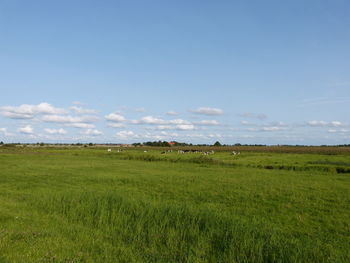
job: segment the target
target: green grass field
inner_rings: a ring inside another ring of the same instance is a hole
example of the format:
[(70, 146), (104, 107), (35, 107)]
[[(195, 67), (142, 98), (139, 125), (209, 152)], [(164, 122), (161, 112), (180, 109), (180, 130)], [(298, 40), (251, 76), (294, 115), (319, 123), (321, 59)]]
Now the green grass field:
[(51, 147), (0, 147), (0, 262), (207, 262), (350, 262), (350, 149), (293, 148), (272, 150), (240, 147), (241, 154), (234, 156), (229, 153), (233, 149), (215, 148), (215, 154), (205, 156), (199, 153), (179, 154), (175, 151), (160, 155), (162, 149), (150, 148), (144, 149), (130, 148), (118, 153), (114, 147), (111, 153), (105, 148)]

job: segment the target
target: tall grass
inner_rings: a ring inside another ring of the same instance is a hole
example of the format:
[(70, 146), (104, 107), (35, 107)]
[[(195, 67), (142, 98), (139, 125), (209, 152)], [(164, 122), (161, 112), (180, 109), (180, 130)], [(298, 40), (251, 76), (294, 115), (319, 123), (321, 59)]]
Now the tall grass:
[(252, 222), (245, 222), (208, 208), (199, 209), (181, 204), (154, 204), (128, 199), (123, 196), (112, 192), (101, 194), (97, 194), (93, 192), (78, 193), (74, 192), (67, 192), (63, 194), (53, 195), (45, 199), (34, 199), (33, 207), (39, 208), (53, 214), (61, 215), (73, 224), (82, 224), (92, 229), (97, 229), (105, 233), (113, 245), (121, 245), (131, 247), (143, 258), (144, 262), (276, 262), (333, 262), (343, 259), (333, 254), (331, 249), (325, 249), (324, 244), (321, 246), (304, 236), (283, 233)]
[[(155, 154), (154, 152), (150, 153), (141, 153), (132, 151), (125, 153), (121, 153), (114, 155), (105, 155), (114, 158), (126, 160), (137, 160), (151, 162), (157, 162), (163, 161), (175, 163), (192, 163), (201, 164), (216, 165), (232, 167), (247, 167), (263, 169), (269, 169), (297, 171), (317, 171), (321, 172), (342, 173), (350, 173), (350, 169), (347, 162), (317, 161), (304, 162), (304, 163), (296, 165), (294, 164), (260, 164), (259, 162), (255, 163), (252, 161), (244, 163), (235, 161), (239, 158), (233, 159), (221, 159), (222, 153), (216, 155), (212, 155), (216, 157), (206, 156), (200, 154), (176, 155), (172, 154), (164, 155)], [(230, 154), (226, 152), (226, 155)]]
[(183, 157), (179, 156), (174, 157), (174, 155), (170, 156), (165, 156), (150, 154), (144, 154), (126, 153), (128, 154), (119, 155), (120, 159), (129, 160), (153, 161), (166, 161), (175, 163), (182, 162), (191, 163), (202, 164), (206, 164), (229, 165), (233, 166), (235, 164), (225, 162), (221, 160), (212, 158), (207, 156), (200, 155), (194, 156), (187, 156)]

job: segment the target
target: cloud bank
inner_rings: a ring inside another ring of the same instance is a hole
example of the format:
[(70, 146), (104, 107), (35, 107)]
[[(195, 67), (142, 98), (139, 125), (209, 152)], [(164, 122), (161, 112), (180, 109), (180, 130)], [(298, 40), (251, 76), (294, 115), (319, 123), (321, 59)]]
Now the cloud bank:
[[(345, 120), (312, 120), (301, 122), (292, 122), (276, 120), (266, 121), (268, 115), (248, 112), (241, 114), (237, 113), (229, 114), (218, 108), (202, 107), (188, 111), (183, 109), (164, 111), (157, 114), (144, 114), (143, 107), (135, 107), (123, 108), (123, 111), (105, 112), (101, 109), (97, 110), (88, 108), (81, 103), (77, 103), (66, 108), (54, 106), (46, 102), (37, 104), (22, 104), (18, 106), (0, 106), (0, 140), (5, 141), (10, 139), (14, 141), (29, 140), (45, 141), (47, 139), (60, 141), (64, 140), (71, 141), (78, 140), (108, 142), (130, 142), (150, 140), (173, 140), (202, 143), (210, 143), (214, 140), (219, 140), (224, 143), (233, 144), (238, 142), (247, 141), (254, 143), (272, 141), (279, 142), (303, 142), (316, 138), (320, 141), (325, 140), (342, 141), (346, 142), (350, 136), (350, 126)], [(182, 111), (181, 118), (175, 117)]]

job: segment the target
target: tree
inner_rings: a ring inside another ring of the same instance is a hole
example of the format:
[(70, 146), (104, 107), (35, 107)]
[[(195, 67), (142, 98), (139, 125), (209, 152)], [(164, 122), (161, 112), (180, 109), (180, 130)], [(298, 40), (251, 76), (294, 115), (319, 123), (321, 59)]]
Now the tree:
[(218, 141), (216, 141), (213, 146), (221, 146), (221, 143)]

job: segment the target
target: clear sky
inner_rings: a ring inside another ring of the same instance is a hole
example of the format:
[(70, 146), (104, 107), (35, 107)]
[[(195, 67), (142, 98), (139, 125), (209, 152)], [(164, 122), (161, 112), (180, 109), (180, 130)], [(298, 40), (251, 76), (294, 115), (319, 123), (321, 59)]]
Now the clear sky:
[(6, 142), (138, 142), (154, 140), (173, 140), (196, 143), (212, 143), (218, 140), (222, 143), (301, 144), (350, 144), (350, 0), (224, 1), (189, 0), (168, 1), (164, 0), (92, 1), (50, 1), (0, 0), (0, 140)]

